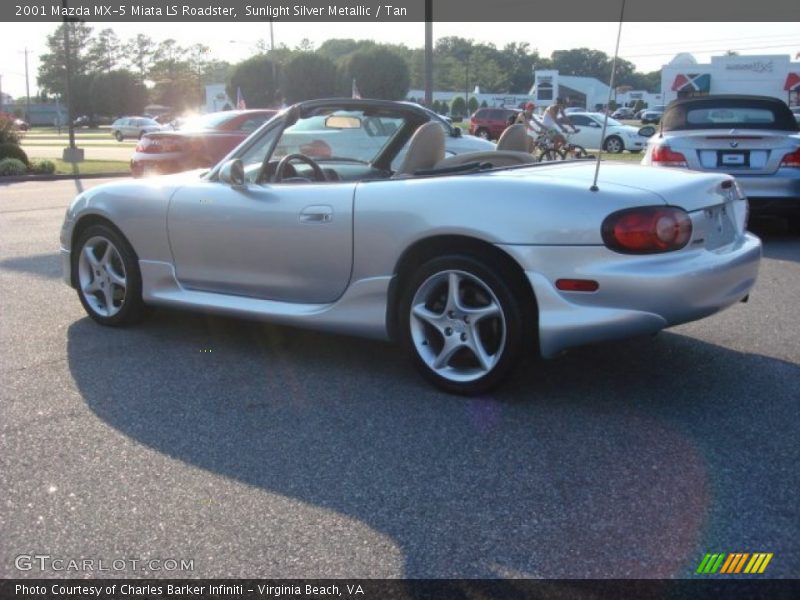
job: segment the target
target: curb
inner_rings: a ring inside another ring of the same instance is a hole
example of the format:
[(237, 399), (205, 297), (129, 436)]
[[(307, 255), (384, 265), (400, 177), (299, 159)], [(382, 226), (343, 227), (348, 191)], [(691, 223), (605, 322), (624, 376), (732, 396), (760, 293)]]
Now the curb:
[(106, 173), (78, 174), (60, 174), (38, 175), (29, 175), (10, 177), (4, 177), (0, 178), (0, 184), (33, 181), (52, 181), (70, 179), (91, 179), (121, 177), (131, 177), (131, 172), (110, 172)]

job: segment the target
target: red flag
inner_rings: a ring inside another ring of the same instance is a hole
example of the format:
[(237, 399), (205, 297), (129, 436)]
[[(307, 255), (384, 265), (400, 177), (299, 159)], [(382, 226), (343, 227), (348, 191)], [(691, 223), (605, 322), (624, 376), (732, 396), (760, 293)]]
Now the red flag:
[(356, 84), (356, 80), (355, 77), (352, 81), (352, 98), (355, 99), (361, 99), (361, 96)]
[(236, 106), (238, 110), (245, 110), (247, 107), (240, 88), (237, 87), (237, 101)]

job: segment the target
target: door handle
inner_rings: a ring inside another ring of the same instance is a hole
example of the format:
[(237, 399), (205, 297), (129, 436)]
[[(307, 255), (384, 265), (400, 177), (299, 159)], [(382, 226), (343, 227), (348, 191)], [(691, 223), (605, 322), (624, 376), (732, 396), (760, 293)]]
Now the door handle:
[(316, 223), (325, 223), (332, 222), (333, 218), (333, 210), (331, 206), (323, 205), (316, 205), (312, 206), (308, 206), (301, 211), (299, 217), (301, 223), (307, 223), (311, 224)]

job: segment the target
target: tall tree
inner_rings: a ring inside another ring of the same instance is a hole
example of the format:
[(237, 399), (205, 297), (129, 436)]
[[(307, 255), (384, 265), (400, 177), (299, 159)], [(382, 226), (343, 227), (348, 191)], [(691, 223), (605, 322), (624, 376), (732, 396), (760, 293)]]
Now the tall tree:
[(136, 74), (126, 70), (118, 70), (108, 72), (98, 73), (93, 77), (89, 87), (93, 115), (120, 116), (127, 114), (141, 114), (147, 102), (147, 91), (145, 87), (139, 80)]
[(71, 52), (71, 70), (74, 77), (78, 77), (89, 72), (91, 61), (89, 57), (92, 28), (82, 22), (70, 22), (59, 25), (54, 32), (46, 37), (47, 52), (39, 56), (40, 63), (38, 71), (37, 82), (40, 88), (48, 94), (54, 94), (63, 95), (66, 83), (66, 54), (64, 46), (64, 27), (69, 27)]
[(240, 89), (249, 108), (268, 108), (276, 105), (278, 101), (277, 97), (278, 91), (276, 77), (278, 70), (277, 65), (264, 55), (256, 55), (234, 66), (226, 90), (229, 97), (235, 99)]
[(151, 38), (143, 34), (138, 34), (135, 38), (131, 39), (124, 47), (124, 53), (128, 58), (128, 62), (132, 70), (134, 70), (142, 82), (146, 78), (153, 63), (156, 45)]
[(282, 79), (281, 89), (287, 103), (292, 104), (300, 101), (309, 99), (330, 97), (335, 94), (336, 84), (336, 66), (328, 57), (309, 52), (297, 53), (287, 64)]
[(109, 72), (116, 69), (123, 55), (123, 50), (122, 45), (117, 35), (112, 29), (107, 28), (100, 31), (91, 41), (87, 56), (91, 70), (96, 71)]
[(340, 68), (339, 89), (343, 95), (349, 95), (353, 79), (357, 82), (358, 89), (362, 97), (395, 100), (403, 99), (408, 91), (409, 87), (409, 72), (408, 67), (404, 59), (388, 49), (379, 46), (358, 51), (351, 55)]

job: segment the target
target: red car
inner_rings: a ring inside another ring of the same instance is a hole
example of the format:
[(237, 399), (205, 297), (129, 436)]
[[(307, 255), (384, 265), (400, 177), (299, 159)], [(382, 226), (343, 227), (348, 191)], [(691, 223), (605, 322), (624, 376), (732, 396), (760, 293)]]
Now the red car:
[(501, 107), (503, 108), (480, 108), (470, 117), (469, 133), (482, 138), (492, 140), (498, 139), (502, 133), (508, 126), (512, 117), (515, 118), (521, 111), (517, 109)]
[(168, 174), (198, 168), (209, 167), (215, 164), (265, 122), (276, 114), (277, 110), (242, 110), (211, 113), (189, 120), (182, 124), (179, 130), (156, 132), (145, 134), (138, 143), (130, 163), (131, 171), (135, 178), (148, 174)]

